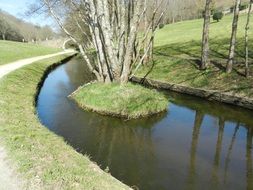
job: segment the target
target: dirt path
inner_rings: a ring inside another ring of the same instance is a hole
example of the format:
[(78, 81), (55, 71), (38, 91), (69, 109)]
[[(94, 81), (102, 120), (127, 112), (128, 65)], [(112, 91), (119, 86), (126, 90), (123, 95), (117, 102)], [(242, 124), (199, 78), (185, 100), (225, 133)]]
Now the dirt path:
[[(21, 178), (17, 173), (14, 168), (9, 162), (7, 154), (4, 148), (0, 145), (0, 190), (22, 190), (26, 189), (24, 179)], [(74, 53), (74, 51), (72, 50), (67, 50), (62, 52), (48, 55), (35, 57), (21, 60), (11, 63), (0, 66), (0, 79), (5, 75), (13, 71), (26, 65), (34, 63), (34, 62), (53, 57), (69, 53)]]
[(74, 50), (65, 50), (65, 51), (53, 54), (52, 54), (41, 56), (31, 58), (20, 60), (7, 64), (0, 66), (0, 78), (14, 70), (15, 70), (24, 66), (35, 62), (38, 61), (48, 58), (54, 57), (56, 56), (65, 54), (70, 53), (74, 53)]
[(25, 189), (24, 186), (24, 180), (22, 180), (20, 176), (17, 175), (14, 168), (12, 168), (8, 162), (7, 155), (3, 147), (0, 147), (0, 190), (20, 190)]

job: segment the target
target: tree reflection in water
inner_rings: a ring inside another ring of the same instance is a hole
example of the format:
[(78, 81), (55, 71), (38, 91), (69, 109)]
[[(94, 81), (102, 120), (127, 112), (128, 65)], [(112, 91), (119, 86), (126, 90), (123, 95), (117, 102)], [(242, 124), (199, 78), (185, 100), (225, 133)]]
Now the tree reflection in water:
[(252, 147), (253, 123), (252, 117), (253, 112), (246, 110), (221, 104), (208, 102), (201, 99), (169, 92), (166, 93), (170, 102), (169, 112), (149, 118), (130, 121), (107, 117), (81, 110), (77, 105), (66, 97), (81, 85), (94, 79), (86, 70), (85, 63), (78, 60), (73, 60), (57, 69), (49, 75), (41, 91), (38, 102), (38, 113), (42, 123), (57, 134), (61, 136), (79, 152), (90, 155), (91, 159), (96, 162), (104, 169), (108, 167), (111, 174), (131, 186), (135, 185), (141, 189), (147, 190), (160, 189), (249, 189), (253, 189)]

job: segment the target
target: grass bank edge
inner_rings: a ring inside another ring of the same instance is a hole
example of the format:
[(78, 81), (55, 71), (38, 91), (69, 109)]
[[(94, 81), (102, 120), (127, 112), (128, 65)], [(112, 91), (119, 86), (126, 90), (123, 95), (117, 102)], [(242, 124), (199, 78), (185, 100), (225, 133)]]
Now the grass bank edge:
[[(225, 73), (229, 50), (232, 19), (232, 15), (226, 16), (219, 22), (213, 22), (210, 26), (210, 52), (209, 56), (210, 60), (210, 65), (207, 70), (203, 71), (199, 70), (199, 65), (201, 61), (201, 36), (203, 24), (203, 19), (187, 21), (167, 25), (162, 29), (158, 30), (155, 41), (156, 45), (154, 49), (154, 65), (151, 64), (146, 67), (141, 68), (136, 75), (137, 77), (142, 78), (148, 73), (147, 79), (159, 81), (167, 83), (174, 84), (205, 90), (210, 90), (240, 97), (253, 98), (253, 77), (248, 79), (244, 77), (245, 68), (244, 58), (245, 60), (244, 36), (247, 14), (241, 14), (238, 27), (236, 53), (234, 68), (233, 72), (230, 74)], [(249, 49), (253, 50), (253, 32), (251, 31), (249, 35)], [(253, 51), (249, 51), (251, 73), (253, 74)]]
[(49, 71), (58, 65), (64, 63), (63, 60), (67, 58), (67, 54), (37, 62), (15, 71), (0, 79), (0, 126), (1, 144), (6, 148), (8, 155), (20, 174), (27, 180), (25, 185), (27, 189), (116, 189), (131, 189), (103, 171), (86, 156), (79, 154), (60, 137), (50, 131), (41, 124), (36, 114), (36, 110), (34, 106), (34, 99), (37, 94), (38, 88), (42, 84), (41, 80), (44, 80)]
[(75, 101), (77, 105), (85, 110), (96, 112), (100, 114), (122, 118), (131, 119), (135, 119), (152, 116), (153, 115), (167, 111), (168, 107), (168, 101), (166, 97), (162, 93), (155, 90), (146, 88), (138, 84), (127, 83), (121, 85), (117, 83), (108, 84), (104, 84), (95, 82), (84, 85), (76, 91), (69, 97)]

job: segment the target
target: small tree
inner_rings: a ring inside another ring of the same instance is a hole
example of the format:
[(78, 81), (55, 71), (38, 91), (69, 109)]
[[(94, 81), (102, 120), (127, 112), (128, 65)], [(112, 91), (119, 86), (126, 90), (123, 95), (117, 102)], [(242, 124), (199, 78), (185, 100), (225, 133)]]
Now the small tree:
[(218, 23), (223, 17), (223, 12), (221, 11), (215, 11), (213, 15), (213, 20), (216, 20)]
[(235, 54), (235, 50), (236, 40), (238, 24), (239, 16), (239, 7), (241, 3), (241, 0), (235, 0), (234, 11), (234, 15), (232, 25), (232, 30), (230, 43), (229, 54), (227, 66), (226, 71), (227, 73), (231, 73), (233, 68)]
[(201, 64), (200, 68), (204, 70), (205, 69), (206, 69), (209, 63), (209, 58), (208, 60), (209, 54), (209, 29), (210, 21), (211, 11), (210, 6), (212, 2), (212, 0), (206, 0), (206, 2), (204, 14), (204, 23), (203, 27), (202, 42), (202, 51), (201, 60)]
[(247, 18), (247, 20), (245, 30), (245, 76), (248, 77), (249, 77), (250, 73), (249, 64), (249, 53), (248, 40), (249, 42), (248, 38), (249, 26), (250, 22), (250, 18), (252, 7), (253, 0), (250, 0), (248, 13)]
[(245, 4), (242, 4), (239, 6), (239, 10), (242, 11), (242, 10), (246, 10), (249, 6), (247, 3), (243, 3)]
[(162, 23), (160, 24), (159, 25), (159, 29), (165, 28), (163, 27), (166, 26)]

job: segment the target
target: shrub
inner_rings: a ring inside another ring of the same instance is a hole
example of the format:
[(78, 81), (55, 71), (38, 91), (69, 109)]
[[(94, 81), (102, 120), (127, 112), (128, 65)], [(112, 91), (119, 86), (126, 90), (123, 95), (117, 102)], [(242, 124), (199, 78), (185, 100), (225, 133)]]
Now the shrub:
[(213, 15), (213, 20), (216, 20), (218, 23), (220, 19), (221, 20), (223, 17), (223, 12), (221, 11), (216, 11)]
[(165, 28), (163, 27), (166, 26), (162, 23), (160, 24), (159, 25), (159, 29)]
[(241, 4), (239, 8), (240, 11), (244, 10), (248, 8), (248, 4)]
[(233, 13), (234, 11), (234, 6), (230, 7), (230, 13)]

